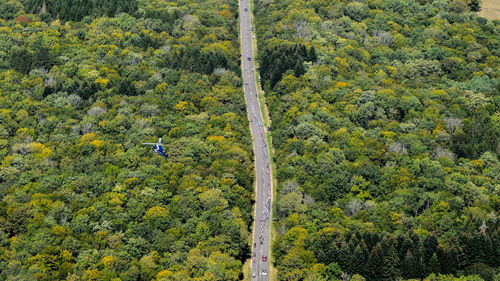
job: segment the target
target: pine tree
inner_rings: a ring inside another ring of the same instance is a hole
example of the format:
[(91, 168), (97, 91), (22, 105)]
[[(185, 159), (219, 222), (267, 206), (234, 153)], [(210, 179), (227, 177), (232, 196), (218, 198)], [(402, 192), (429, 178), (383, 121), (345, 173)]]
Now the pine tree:
[(457, 260), (458, 262), (457, 266), (458, 270), (462, 270), (466, 268), (470, 263), (468, 258), (466, 254), (462, 248), (457, 248), (456, 254), (457, 252)]
[(124, 95), (128, 95), (128, 85), (127, 81), (123, 80), (120, 83), (118, 91), (118, 93)]
[(477, 12), (481, 10), (481, 0), (471, 0), (467, 1), (469, 7), (471, 11), (476, 12)]
[(382, 244), (383, 258), (383, 268), (382, 273), (383, 271), (382, 277), (386, 280), (395, 280), (399, 275), (399, 258), (396, 249), (396, 242), (391, 235), (387, 235), (382, 241), (381, 246)]
[(43, 68), (49, 71), (53, 64), (49, 48), (44, 46), (38, 46), (35, 50), (35, 52), (33, 58), (32, 67), (36, 69), (39, 68)]
[(376, 233), (371, 232), (367, 232), (363, 234), (363, 239), (368, 248), (371, 249), (376, 246), (380, 239), (379, 235)]
[(368, 251), (366, 246), (364, 242), (363, 241), (358, 245), (356, 246), (352, 254), (349, 265), (348, 269), (348, 273), (352, 274), (356, 274), (356, 273), (360, 274), (363, 273), (363, 268), (365, 267), (368, 257)]
[(401, 274), (404, 279), (418, 278), (419, 276), (420, 267), (419, 266), (418, 261), (414, 256), (410, 250), (408, 250), (404, 258), (401, 269)]
[(493, 267), (499, 267), (500, 265), (500, 232), (497, 228), (491, 235), (492, 245), (492, 252), (493, 250), (492, 259), (495, 261)]
[(343, 242), (338, 252), (336, 260), (337, 262), (341, 267), (343, 271), (348, 271), (350, 258), (352, 255), (352, 253), (347, 243)]
[(299, 60), (295, 66), (294, 71), (295, 76), (298, 77), (303, 76), (301, 75), (305, 74), (306, 70), (303, 64), (302, 59), (299, 59)]
[(442, 274), (453, 274), (456, 270), (457, 264), (458, 266), (458, 261), (457, 257), (458, 253), (454, 247), (447, 247), (440, 245), (437, 249), (436, 253), (441, 267), (440, 269)]
[(32, 55), (26, 48), (22, 47), (23, 48), (15, 48), (11, 49), (9, 58), (9, 62), (12, 68), (13, 68), (18, 72), (23, 74), (27, 74), (31, 71), (32, 59)]
[(299, 46), (298, 47), (300, 56), (307, 59), (308, 54), (307, 49), (305, 45), (299, 44)]
[(437, 239), (435, 235), (431, 234), (424, 239), (423, 247), (422, 251), (424, 263), (427, 266), (429, 263), (432, 256), (435, 252), (438, 245), (438, 243)]
[(438, 259), (436, 253), (434, 253), (430, 259), (429, 264), (427, 268), (427, 270), (428, 274), (432, 273), (439, 274), (440, 272), (440, 267), (441, 267)]
[(313, 62), (313, 63), (317, 61), (317, 56), (314, 46), (312, 46), (309, 50), (307, 58), (307, 60)]
[(363, 276), (366, 276), (368, 280), (384, 280), (382, 276), (382, 271), (384, 267), (384, 261), (382, 249), (380, 242), (376, 244), (376, 245), (371, 251), (366, 264), (365, 269)]

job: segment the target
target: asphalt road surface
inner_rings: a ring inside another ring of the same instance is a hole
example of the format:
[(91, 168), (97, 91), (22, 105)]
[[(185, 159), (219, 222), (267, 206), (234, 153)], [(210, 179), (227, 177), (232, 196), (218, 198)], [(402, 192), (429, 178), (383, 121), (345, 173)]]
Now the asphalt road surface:
[(257, 87), (255, 77), (254, 64), (254, 60), (252, 48), (252, 37), (255, 33), (252, 30), (249, 0), (241, 0), (239, 4), (240, 14), (240, 36), (244, 90), (253, 143), (255, 158), (256, 182), (256, 205), (254, 217), (254, 224), (251, 269), (252, 269), (252, 280), (268, 280), (269, 276), (269, 260), (263, 262), (263, 256), (269, 257), (270, 245), (270, 222), (271, 188), (269, 158), (267, 149), (266, 130), (263, 124), (257, 93)]

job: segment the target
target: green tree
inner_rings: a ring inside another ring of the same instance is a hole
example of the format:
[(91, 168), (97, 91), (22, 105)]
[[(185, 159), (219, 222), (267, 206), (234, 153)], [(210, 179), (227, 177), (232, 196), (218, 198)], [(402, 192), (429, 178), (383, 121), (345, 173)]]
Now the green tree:
[(371, 280), (384, 280), (383, 276), (384, 272), (383, 273), (384, 265), (384, 258), (382, 248), (380, 243), (377, 243), (373, 248), (370, 253), (365, 267), (363, 276), (365, 276)]
[(29, 50), (23, 47), (19, 48), (13, 48), (9, 53), (9, 60), (10, 66), (20, 73), (24, 74), (28, 74), (30, 72), (32, 63), (33, 57)]

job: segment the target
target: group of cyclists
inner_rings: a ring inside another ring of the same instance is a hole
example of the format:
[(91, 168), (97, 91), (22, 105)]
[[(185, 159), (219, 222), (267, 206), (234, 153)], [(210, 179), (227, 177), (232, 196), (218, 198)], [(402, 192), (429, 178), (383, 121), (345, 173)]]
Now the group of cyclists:
[[(262, 143), (263, 149), (263, 153), (265, 157), (266, 166), (266, 170), (267, 176), (265, 174), (263, 182), (264, 182), (266, 186), (267, 196), (262, 214), (259, 221), (260, 223), (260, 228), (261, 232), (259, 237), (259, 241), (262, 246), (265, 235), (263, 235), (265, 222), (269, 219), (270, 215), (271, 205), (271, 196), (272, 190), (271, 192), (270, 175), (270, 164), (268, 155), (267, 144), (264, 126), (254, 113), (252, 112), (253, 117), (257, 123), (259, 129), (260, 139)], [(266, 180), (267, 177), (267, 182)]]

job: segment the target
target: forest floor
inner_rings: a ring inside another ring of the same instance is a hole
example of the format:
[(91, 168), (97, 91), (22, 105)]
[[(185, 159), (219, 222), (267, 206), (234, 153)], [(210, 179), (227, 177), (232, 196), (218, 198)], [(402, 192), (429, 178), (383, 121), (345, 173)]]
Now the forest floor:
[(491, 20), (498, 19), (500, 19), (500, 0), (482, 0), (481, 10), (478, 14), (483, 17), (487, 18)]

